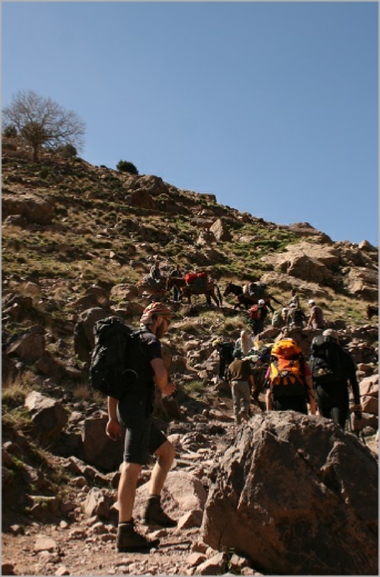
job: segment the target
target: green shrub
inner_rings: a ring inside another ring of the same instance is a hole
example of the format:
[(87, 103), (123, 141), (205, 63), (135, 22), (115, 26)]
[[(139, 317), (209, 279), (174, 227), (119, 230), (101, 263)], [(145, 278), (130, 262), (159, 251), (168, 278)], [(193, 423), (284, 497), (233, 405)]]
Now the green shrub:
[(198, 380), (194, 380), (194, 381), (184, 383), (183, 387), (187, 395), (191, 397), (204, 396), (205, 390), (206, 390), (206, 386), (203, 382)]
[(62, 157), (67, 159), (76, 157), (77, 155), (77, 151), (76, 147), (71, 144), (67, 144), (59, 147), (56, 150)]
[(124, 160), (120, 160), (117, 165), (116, 168), (119, 172), (124, 172), (129, 173), (134, 175), (138, 175), (139, 174), (134, 164), (130, 162)]
[(49, 168), (43, 167), (39, 173), (39, 175), (41, 179), (45, 179), (49, 176), (50, 172)]

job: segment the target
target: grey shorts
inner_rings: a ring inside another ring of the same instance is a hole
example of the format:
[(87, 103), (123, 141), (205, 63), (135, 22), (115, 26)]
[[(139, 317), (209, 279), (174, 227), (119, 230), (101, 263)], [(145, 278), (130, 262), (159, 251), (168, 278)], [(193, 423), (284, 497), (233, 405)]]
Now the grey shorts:
[(167, 439), (165, 435), (160, 431), (152, 421), (152, 416), (147, 409), (146, 404), (142, 401), (134, 401), (123, 399), (118, 406), (119, 420), (126, 429), (125, 435), (123, 461), (125, 462), (146, 465), (149, 461), (149, 456), (154, 454), (157, 450)]

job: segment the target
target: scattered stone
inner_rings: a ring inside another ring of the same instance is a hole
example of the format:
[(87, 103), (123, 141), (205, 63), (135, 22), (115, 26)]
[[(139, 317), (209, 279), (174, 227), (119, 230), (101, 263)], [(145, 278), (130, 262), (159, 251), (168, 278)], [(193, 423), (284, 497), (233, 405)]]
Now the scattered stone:
[(59, 577), (62, 576), (66, 575), (70, 575), (70, 573), (68, 569), (63, 565), (57, 569), (55, 573), (55, 575)]
[(187, 563), (192, 567), (198, 566), (206, 560), (206, 556), (204, 554), (195, 552), (189, 555), (186, 559)]
[(184, 515), (178, 520), (178, 529), (188, 529), (192, 527), (200, 527), (202, 523), (203, 511), (196, 509), (196, 510), (188, 512)]
[(205, 575), (221, 575), (225, 573), (226, 566), (227, 560), (227, 553), (221, 552), (208, 559), (199, 565), (196, 570), (194, 574)]
[(39, 535), (36, 541), (34, 548), (35, 552), (50, 551), (48, 552), (55, 551), (57, 548), (57, 543), (51, 538), (46, 536), (40, 535)]

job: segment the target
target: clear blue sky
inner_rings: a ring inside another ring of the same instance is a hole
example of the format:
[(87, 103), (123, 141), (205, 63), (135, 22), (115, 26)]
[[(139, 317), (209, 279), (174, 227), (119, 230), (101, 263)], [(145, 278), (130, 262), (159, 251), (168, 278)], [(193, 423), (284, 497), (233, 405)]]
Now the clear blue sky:
[(359, 243), (365, 239), (378, 246), (378, 2), (345, 2), (2, 2), (2, 107), (9, 105), (17, 90), (30, 90), (51, 98), (66, 109), (75, 111), (86, 123), (85, 147), (79, 154), (90, 163), (115, 168), (119, 160), (133, 161), (140, 174), (152, 174), (179, 188), (216, 194), (218, 202), (278, 224), (308, 222), (334, 239)]

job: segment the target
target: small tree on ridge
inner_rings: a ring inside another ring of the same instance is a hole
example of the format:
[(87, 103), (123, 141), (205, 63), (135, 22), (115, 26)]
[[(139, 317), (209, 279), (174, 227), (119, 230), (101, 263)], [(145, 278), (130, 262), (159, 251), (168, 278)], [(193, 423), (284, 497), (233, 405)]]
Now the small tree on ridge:
[(83, 138), (85, 131), (85, 125), (75, 112), (65, 110), (50, 98), (45, 98), (32, 91), (20, 91), (13, 96), (11, 105), (3, 109), (3, 124), (8, 124), (15, 126), (20, 136), (33, 148), (33, 160), (38, 161), (41, 147), (45, 145), (55, 148), (69, 144), (78, 148), (83, 147)]

